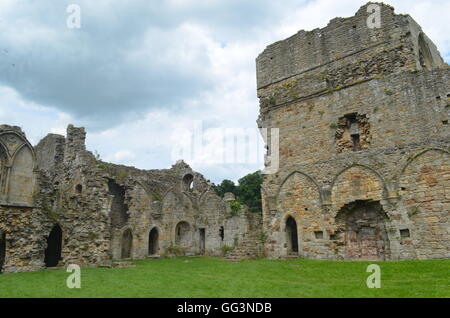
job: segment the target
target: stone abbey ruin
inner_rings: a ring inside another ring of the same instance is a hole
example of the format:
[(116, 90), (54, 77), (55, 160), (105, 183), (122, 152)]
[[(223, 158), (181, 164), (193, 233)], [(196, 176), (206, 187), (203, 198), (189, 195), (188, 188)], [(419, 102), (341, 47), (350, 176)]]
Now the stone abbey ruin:
[(2, 269), (6, 272), (26, 271), (66, 264), (77, 264), (83, 266), (108, 266), (112, 260), (127, 259), (142, 259), (149, 256), (196, 255), (208, 255), (221, 256), (224, 246), (230, 247), (245, 242), (254, 241), (253, 251), (258, 248), (254, 235), (261, 226), (261, 215), (246, 212), (245, 206), (238, 216), (232, 213), (228, 201), (235, 198), (223, 199), (215, 194), (210, 183), (200, 174), (195, 172), (183, 161), (177, 162), (171, 169), (146, 171), (104, 162), (85, 149), (85, 128), (68, 127), (66, 137), (50, 133), (34, 147), (29, 144), (20, 128), (3, 125), (0, 129), (1, 178), (2, 192), (0, 214)]
[[(307, 32), (301, 31), (288, 39), (269, 45), (257, 59), (257, 86), (260, 103), (259, 128), (279, 128), (279, 171), (265, 176), (262, 188), (263, 215), (248, 212), (245, 207), (235, 214), (229, 202), (235, 199), (227, 195), (223, 198), (216, 195), (208, 181), (181, 160), (167, 170), (143, 170), (104, 162), (85, 149), (85, 129), (69, 125), (66, 136), (49, 134), (33, 148), (20, 127), (0, 125), (0, 272), (32, 271), (60, 265), (109, 266), (116, 260), (164, 256), (193, 255), (223, 256), (226, 250), (230, 259), (261, 257), (277, 258), (294, 257), (328, 260), (402, 260), (450, 258), (450, 154), (449, 150), (450, 68), (442, 59), (435, 46), (410, 16), (395, 14), (392, 7), (379, 3), (381, 10), (381, 28), (367, 28), (367, 5), (363, 6), (354, 17), (334, 19), (324, 28)], [(268, 159), (273, 152), (270, 134), (267, 141)]]

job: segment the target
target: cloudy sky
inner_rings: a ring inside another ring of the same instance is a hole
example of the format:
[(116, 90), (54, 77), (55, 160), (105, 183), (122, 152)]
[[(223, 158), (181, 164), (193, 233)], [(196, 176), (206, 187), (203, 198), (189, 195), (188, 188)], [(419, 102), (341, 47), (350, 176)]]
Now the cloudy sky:
[[(257, 154), (246, 158), (246, 162), (226, 163), (219, 161), (223, 136), (232, 135), (239, 129), (255, 130), (258, 111), (256, 92), (255, 58), (269, 44), (295, 34), (300, 29), (311, 30), (317, 27), (324, 27), (331, 18), (352, 16), (367, 1), (361, 0), (136, 0), (123, 1), (114, 0), (0, 0), (0, 123), (22, 126), (33, 145), (48, 133), (64, 134), (68, 123), (88, 128), (87, 146), (89, 150), (98, 152), (104, 160), (145, 169), (169, 168), (181, 154), (173, 145), (187, 144), (191, 131), (203, 131), (203, 142), (205, 149), (214, 149), (216, 157), (203, 150), (201, 156), (192, 155), (186, 161), (212, 181), (219, 182), (225, 178), (234, 180), (261, 167), (262, 151), (256, 147), (245, 151)], [(410, 13), (435, 43), (446, 61), (450, 61), (450, 24), (448, 20), (450, 0), (384, 0), (396, 8), (396, 13)], [(81, 8), (81, 29), (67, 28), (67, 7), (74, 2)]]

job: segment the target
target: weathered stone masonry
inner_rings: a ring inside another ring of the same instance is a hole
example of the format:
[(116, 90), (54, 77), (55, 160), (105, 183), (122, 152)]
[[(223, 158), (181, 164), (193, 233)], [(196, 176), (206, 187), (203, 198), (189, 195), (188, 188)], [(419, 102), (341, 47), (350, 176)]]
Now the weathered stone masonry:
[(113, 260), (126, 259), (142, 259), (148, 257), (191, 255), (222, 256), (225, 250), (245, 244), (249, 231), (255, 228), (255, 222), (261, 227), (259, 215), (248, 213), (245, 208), (236, 216), (232, 216), (230, 205), (214, 193), (210, 183), (181, 160), (169, 170), (140, 170), (135, 168), (111, 164), (102, 161), (86, 150), (85, 143), (86, 133), (84, 128), (68, 127), (66, 137), (49, 133), (34, 149), (27, 141), (25, 135), (19, 127), (0, 126), (0, 182), (1, 186), (0, 217), (0, 268), (2, 272), (31, 271), (60, 265), (75, 264), (83, 266), (109, 266)]
[[(262, 188), (263, 216), (246, 212), (245, 207), (236, 217), (231, 213), (230, 196), (218, 197), (207, 180), (182, 161), (165, 170), (143, 170), (104, 162), (85, 149), (85, 129), (69, 125), (66, 136), (50, 134), (32, 148), (20, 127), (0, 125), (0, 272), (29, 271), (73, 263), (85, 266), (109, 266), (113, 260), (180, 255), (204, 255), (219, 256), (234, 246), (229, 259), (251, 258), (263, 253), (269, 258), (288, 257), (334, 260), (393, 260), (450, 258), (450, 157), (449, 140), (450, 90), (450, 68), (442, 59), (435, 46), (410, 16), (394, 14), (392, 7), (381, 4), (381, 28), (368, 29), (366, 4), (352, 18), (335, 18), (324, 28), (298, 34), (269, 46), (257, 59), (257, 82), (260, 101), (259, 128), (279, 128), (280, 143), (280, 168), (277, 173), (266, 176)], [(277, 153), (268, 147), (268, 154)]]
[(279, 128), (280, 142), (280, 168), (278, 173), (266, 176), (263, 186), (263, 228), (268, 238), (264, 247), (267, 257), (285, 257), (290, 255), (312, 259), (343, 260), (393, 260), (450, 258), (450, 171), (449, 140), (450, 70), (431, 41), (409, 15), (396, 15), (392, 7), (381, 4), (381, 28), (367, 28), (367, 5), (362, 7), (353, 18), (335, 18), (324, 28), (308, 32), (302, 31), (287, 39), (271, 45), (257, 58), (257, 80), (260, 109), (259, 126), (265, 128)]

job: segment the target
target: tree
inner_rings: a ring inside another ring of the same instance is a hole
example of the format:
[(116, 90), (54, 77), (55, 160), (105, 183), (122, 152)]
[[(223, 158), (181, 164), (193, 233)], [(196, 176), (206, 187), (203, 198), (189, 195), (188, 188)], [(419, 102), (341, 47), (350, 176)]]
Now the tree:
[(261, 193), (261, 185), (263, 181), (263, 177), (261, 171), (259, 171), (249, 174), (238, 180), (238, 186), (233, 181), (229, 180), (223, 180), (219, 185), (215, 185), (214, 188), (215, 192), (223, 198), (225, 193), (230, 192), (234, 194), (237, 201), (248, 206), (250, 212), (260, 213), (262, 212)]
[(250, 174), (249, 174), (238, 180), (239, 184), (237, 190), (237, 196), (239, 201), (248, 206), (251, 212), (262, 212), (261, 187), (263, 180), (263, 176), (260, 170)]
[(215, 193), (223, 198), (225, 193), (231, 192), (232, 193), (236, 196), (237, 194), (237, 188), (234, 182), (230, 180), (223, 180), (219, 185), (215, 185), (213, 186)]

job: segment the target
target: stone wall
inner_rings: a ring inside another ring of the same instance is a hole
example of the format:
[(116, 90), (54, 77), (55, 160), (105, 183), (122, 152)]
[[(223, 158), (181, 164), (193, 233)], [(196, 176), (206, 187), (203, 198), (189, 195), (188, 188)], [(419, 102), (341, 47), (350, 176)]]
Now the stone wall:
[[(0, 204), (0, 267), (2, 272), (28, 271), (72, 264), (84, 266), (108, 266), (112, 261), (126, 258), (135, 259), (164, 256), (199, 255), (222, 256), (223, 246), (230, 246), (242, 240), (246, 232), (254, 229), (249, 225), (260, 216), (249, 216), (244, 210), (236, 216), (232, 216), (230, 205), (215, 194), (210, 183), (200, 174), (194, 171), (181, 160), (170, 169), (160, 170), (143, 170), (104, 162), (87, 150), (85, 145), (86, 133), (84, 129), (69, 125), (66, 137), (52, 134), (46, 137), (34, 148), (30, 145), (20, 128), (0, 125), (0, 177), (2, 188)], [(184, 224), (183, 233), (177, 231)], [(17, 151), (23, 148), (26, 152)]]
[[(269, 46), (257, 59), (258, 93), (261, 108), (258, 123), (262, 128), (279, 128), (280, 144), (280, 168), (278, 173), (266, 176), (263, 186), (263, 226), (268, 239), (264, 249), (269, 257), (282, 257), (290, 255), (292, 246), (290, 228), (287, 224), (288, 217), (295, 218), (298, 234), (299, 256), (314, 259), (371, 259), (383, 260), (450, 258), (450, 247), (448, 243), (450, 205), (446, 194), (450, 192), (449, 148), (450, 132), (448, 124), (450, 93), (450, 69), (442, 60), (434, 46), (410, 16), (395, 15), (391, 7), (382, 4), (382, 28), (370, 30), (365, 24), (368, 14), (364, 5), (353, 18), (333, 19), (326, 28), (309, 32), (302, 31), (288, 39)], [(428, 50), (426, 61), (423, 56), (424, 44)]]

